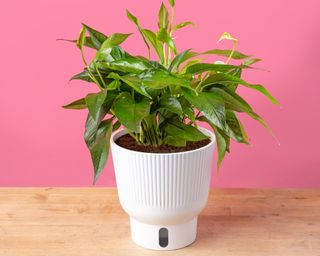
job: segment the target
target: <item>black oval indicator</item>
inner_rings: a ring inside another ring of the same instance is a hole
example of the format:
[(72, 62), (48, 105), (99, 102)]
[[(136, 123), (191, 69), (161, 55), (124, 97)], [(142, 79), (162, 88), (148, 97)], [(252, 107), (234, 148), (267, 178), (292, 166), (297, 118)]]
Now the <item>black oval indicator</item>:
[(166, 228), (161, 228), (159, 231), (159, 245), (162, 247), (166, 247), (168, 244), (168, 229)]

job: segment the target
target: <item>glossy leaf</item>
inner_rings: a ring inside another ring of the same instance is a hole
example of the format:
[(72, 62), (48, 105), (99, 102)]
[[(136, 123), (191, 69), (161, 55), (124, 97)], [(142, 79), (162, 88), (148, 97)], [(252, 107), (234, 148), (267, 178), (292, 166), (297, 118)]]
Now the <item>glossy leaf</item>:
[(226, 120), (228, 127), (229, 127), (231, 136), (235, 141), (243, 143), (248, 144), (248, 139), (249, 139), (246, 133), (243, 128), (242, 124), (241, 123), (234, 112), (229, 110), (227, 110), (226, 113)]
[(116, 80), (120, 80), (132, 88), (137, 92), (151, 99), (152, 98), (148, 93), (145, 87), (141, 84), (140, 80), (136, 81), (135, 79), (129, 79), (133, 76), (120, 76), (116, 73), (110, 73), (108, 77)]
[(126, 10), (127, 16), (129, 19), (131, 21), (136, 25), (139, 31), (140, 35), (141, 35), (146, 46), (148, 50), (148, 56), (150, 60), (150, 47), (148, 43), (144, 34), (143, 34), (141, 26), (139, 24), (137, 17), (136, 17), (130, 12), (128, 11), (130, 10)]
[(194, 110), (192, 106), (185, 98), (186, 97), (181, 96), (180, 98), (179, 96), (179, 101), (181, 105), (183, 112), (192, 122), (195, 122), (196, 121), (195, 118)]
[(226, 87), (222, 85), (217, 85), (217, 87), (211, 87), (208, 91), (216, 94), (220, 96), (224, 100), (226, 109), (227, 108), (238, 112), (251, 112), (253, 111), (249, 104), (241, 97), (237, 94), (231, 91)]
[(140, 101), (135, 101), (129, 93), (122, 93), (117, 99), (114, 104), (114, 109), (115, 115), (124, 126), (129, 130), (133, 132), (140, 132), (140, 124), (144, 117), (148, 116), (150, 112), (150, 103), (148, 99), (144, 98)]
[(119, 46), (113, 46), (115, 47), (100, 49), (96, 54), (94, 60), (93, 60), (91, 65), (94, 66), (91, 68), (93, 68), (101, 62), (112, 62), (117, 60), (121, 60), (126, 58), (130, 58), (130, 56)]
[[(101, 46), (104, 41), (108, 39), (108, 37), (102, 33), (92, 28), (87, 25), (82, 23), (83, 27), (88, 31), (91, 40), (90, 45), (94, 46), (94, 48), (98, 50)], [(86, 37), (86, 43), (88, 39)]]
[(70, 80), (81, 80), (89, 82), (92, 82), (92, 80), (89, 75), (89, 71), (88, 73), (87, 69), (83, 69), (85, 70), (71, 77)]
[(186, 50), (175, 56), (175, 57), (171, 63), (169, 69), (168, 67), (168, 72), (171, 72), (173, 70), (178, 69), (181, 63), (185, 60), (185, 56), (189, 53), (190, 49)]
[(157, 36), (157, 38), (162, 42), (168, 45), (172, 51), (176, 54), (177, 54), (177, 50), (175, 44), (173, 40), (169, 34), (166, 30), (167, 29), (162, 28), (158, 31)]
[[(70, 78), (70, 82), (72, 80), (82, 80), (88, 82), (94, 82), (94, 80), (92, 79), (92, 75), (93, 76), (95, 80), (99, 82), (101, 84), (103, 84), (100, 77), (95, 71), (91, 71), (91, 75), (87, 68), (83, 71), (77, 74)], [(106, 79), (104, 79), (105, 81), (106, 83)]]
[(189, 89), (183, 88), (182, 87), (183, 94), (186, 99), (192, 104), (211, 122), (218, 127), (224, 131), (226, 131), (226, 130), (225, 108), (223, 98), (216, 94), (211, 92), (202, 92), (197, 95), (197, 94)]
[(186, 73), (196, 74), (208, 71), (214, 71), (225, 72), (239, 67), (233, 65), (221, 64), (202, 63), (198, 63), (191, 66), (190, 66), (186, 69)]
[(187, 21), (188, 22), (183, 22), (178, 24), (173, 27), (173, 31), (175, 31), (179, 29), (183, 28), (190, 25), (194, 26), (195, 24), (193, 22)]
[(63, 108), (68, 109), (76, 109), (74, 110), (86, 109), (87, 107), (86, 103), (84, 98), (74, 101), (71, 103), (63, 106)]
[[(236, 68), (238, 69), (231, 70), (228, 72), (226, 73), (228, 74), (236, 77), (241, 78), (242, 72), (242, 68)], [(224, 83), (224, 85), (234, 92), (235, 92), (239, 84), (236, 82), (226, 82), (228, 83)]]
[(168, 27), (169, 21), (169, 14), (167, 9), (165, 5), (163, 4), (165, 3), (162, 3), (159, 11), (158, 18), (158, 28), (161, 29), (165, 29), (165, 31)]
[(93, 181), (94, 185), (101, 174), (106, 164), (108, 158), (110, 145), (110, 139), (112, 132), (113, 124), (112, 126), (112, 121), (110, 118), (109, 120), (105, 120), (101, 122), (96, 132), (96, 134), (95, 139), (93, 143), (89, 148), (91, 155), (92, 162), (94, 167), (94, 183)]
[(218, 173), (223, 160), (226, 154), (226, 152), (229, 152), (230, 138), (220, 129), (208, 120), (206, 117), (202, 116), (197, 120), (202, 121), (208, 123), (212, 128), (214, 132), (216, 140), (217, 145), (218, 157), (217, 165)]
[[(227, 57), (231, 56), (232, 59), (236, 59), (237, 60), (249, 58), (250, 56), (237, 51), (233, 51), (233, 54), (232, 51), (232, 50), (214, 49), (207, 51), (201, 54), (210, 54), (222, 56)], [(231, 54), (231, 52), (232, 53), (232, 57)]]
[(160, 89), (173, 85), (184, 87), (189, 87), (189, 81), (186, 80), (173, 75), (165, 71), (157, 69), (149, 69), (137, 75), (128, 75), (121, 77), (124, 79), (131, 82), (136, 84), (140, 84), (144, 87), (147, 87), (155, 89)]
[(90, 114), (94, 120), (99, 120), (101, 117), (101, 111), (104, 112), (104, 111), (102, 108), (103, 105), (105, 101), (107, 94), (107, 90), (104, 90), (98, 93), (91, 93), (86, 96), (85, 99), (86, 104), (88, 108)]
[(147, 29), (142, 29), (141, 32), (143, 34), (147, 41), (151, 42), (150, 43), (153, 47), (161, 62), (162, 64), (164, 61), (164, 56), (163, 49), (162, 45), (160, 41), (157, 37), (157, 35), (153, 32)]
[(137, 58), (126, 58), (124, 59), (117, 60), (110, 62), (101, 62), (97, 63), (100, 67), (108, 69), (115, 71), (119, 71), (125, 73), (131, 73), (136, 74), (140, 73), (145, 70), (151, 68), (153, 68), (153, 66), (147, 62)]
[(180, 140), (182, 139), (186, 141), (197, 141), (207, 139), (205, 138), (209, 138), (199, 130), (193, 126), (184, 124), (184, 123), (174, 120), (165, 120), (167, 121), (163, 124), (163, 128), (166, 133), (170, 136), (178, 138)]
[(102, 45), (101, 46), (100, 50), (103, 50), (117, 46), (124, 42), (131, 34), (126, 34), (117, 33), (110, 35), (108, 39), (104, 41)]
[(164, 94), (160, 99), (158, 105), (157, 104), (157, 109), (165, 109), (170, 111), (179, 115), (182, 115), (183, 113), (182, 107), (178, 99), (175, 97), (169, 94)]
[(231, 82), (240, 84), (251, 89), (257, 90), (258, 91), (265, 95), (270, 101), (276, 105), (279, 105), (278, 101), (261, 85), (257, 84), (250, 84), (240, 78), (228, 74), (222, 73), (218, 73), (208, 78), (204, 83), (204, 85), (222, 83), (227, 82)]
[(112, 82), (107, 85), (107, 89), (111, 91), (111, 90), (115, 90), (118, 89), (121, 84), (122, 83), (118, 80), (113, 80)]

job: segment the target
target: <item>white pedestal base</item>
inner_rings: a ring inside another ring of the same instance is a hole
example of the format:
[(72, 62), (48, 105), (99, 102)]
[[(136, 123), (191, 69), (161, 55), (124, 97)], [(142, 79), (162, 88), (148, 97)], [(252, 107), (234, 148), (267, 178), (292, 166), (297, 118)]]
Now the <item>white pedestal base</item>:
[(157, 250), (172, 250), (182, 248), (187, 246), (194, 242), (196, 238), (197, 228), (197, 217), (188, 222), (180, 224), (175, 225), (163, 226), (146, 224), (138, 221), (130, 217), (131, 232), (132, 238), (135, 243), (145, 248)]

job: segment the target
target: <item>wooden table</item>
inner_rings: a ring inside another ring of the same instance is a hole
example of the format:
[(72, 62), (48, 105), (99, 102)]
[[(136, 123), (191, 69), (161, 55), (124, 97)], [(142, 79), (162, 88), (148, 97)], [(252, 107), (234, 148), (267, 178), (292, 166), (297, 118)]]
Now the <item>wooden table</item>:
[(199, 218), (198, 238), (195, 243), (184, 249), (166, 252), (161, 252), (146, 250), (135, 245), (130, 238), (128, 218), (120, 207), (115, 189), (105, 188), (0, 188), (0, 256), (58, 256), (62, 255), (69, 256), (77, 255), (90, 256), (109, 256), (178, 255), (188, 255), (199, 256), (204, 255), (269, 256), (320, 256), (320, 190), (264, 190), (242, 189), (220, 189), (214, 190), (210, 193), (209, 202)]

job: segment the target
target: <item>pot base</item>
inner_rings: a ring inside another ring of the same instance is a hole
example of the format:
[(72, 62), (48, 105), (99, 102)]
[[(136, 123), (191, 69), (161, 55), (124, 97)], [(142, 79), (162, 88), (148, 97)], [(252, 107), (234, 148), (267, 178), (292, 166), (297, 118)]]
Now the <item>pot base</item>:
[(196, 238), (197, 228), (197, 216), (190, 221), (181, 224), (164, 226), (156, 225), (152, 225), (144, 223), (138, 221), (133, 218), (130, 218), (131, 231), (131, 235), (134, 242), (140, 246), (150, 249), (159, 250), (173, 250), (185, 247), (189, 245), (194, 242)]

